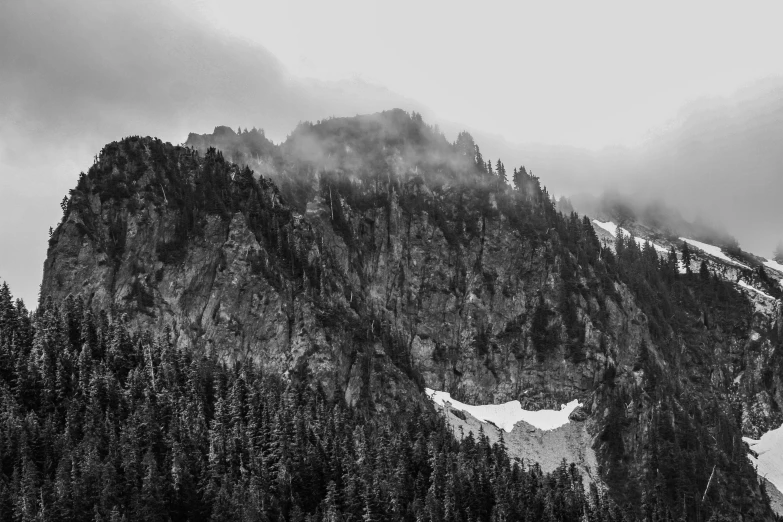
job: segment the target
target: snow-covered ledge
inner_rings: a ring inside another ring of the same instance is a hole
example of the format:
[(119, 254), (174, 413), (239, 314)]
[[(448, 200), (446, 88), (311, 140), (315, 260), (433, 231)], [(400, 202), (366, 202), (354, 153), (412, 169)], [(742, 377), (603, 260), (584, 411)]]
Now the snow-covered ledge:
[(516, 400), (502, 404), (494, 405), (468, 405), (452, 399), (449, 393), (426, 388), (426, 395), (437, 404), (443, 406), (449, 402), (452, 409), (464, 411), (480, 421), (489, 422), (509, 433), (513, 430), (514, 425), (519, 421), (523, 421), (543, 431), (553, 430), (569, 423), (569, 415), (581, 404), (577, 400), (573, 400), (567, 404), (561, 405), (561, 410), (544, 410), (532, 411), (523, 409), (520, 402)]
[(758, 441), (744, 436), (743, 439), (757, 456), (757, 457), (750, 453), (749, 458), (757, 468), (758, 474), (766, 479), (774, 485), (778, 490), (783, 491), (783, 426), (763, 434), (763, 435)]

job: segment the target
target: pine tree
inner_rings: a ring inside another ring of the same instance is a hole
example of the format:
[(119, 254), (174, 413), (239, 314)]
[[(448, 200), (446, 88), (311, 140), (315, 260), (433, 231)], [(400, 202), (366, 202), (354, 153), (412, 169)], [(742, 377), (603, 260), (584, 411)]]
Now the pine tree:
[(710, 278), (710, 274), (708, 266), (706, 260), (702, 260), (700, 264), (700, 268), (699, 272), (700, 274), (700, 278), (705, 281), (709, 281)]
[(668, 269), (671, 274), (675, 275), (679, 273), (678, 266), (679, 268), (679, 260), (675, 250), (673, 245), (668, 253), (667, 262)]
[(692, 269), (690, 267), (691, 263), (691, 253), (687, 242), (683, 242), (681, 253), (681, 259), (687, 273), (690, 274)]
[(486, 165), (484, 161), (478, 145), (475, 145), (475, 160), (476, 168), (480, 171), (482, 172), (486, 170)]
[(773, 254), (773, 259), (778, 263), (783, 264), (783, 241), (779, 241), (775, 250)]
[[(5, 337), (6, 339), (10, 339), (11, 335), (16, 329), (16, 310), (14, 306), (11, 292), (6, 282), (3, 282), (2, 286), (0, 286), (0, 335)], [(0, 337), (0, 341), (3, 339)]]
[(471, 135), (467, 131), (463, 131), (458, 134), (454, 147), (458, 155), (468, 159), (472, 162), (476, 162), (477, 155), (477, 151), (475, 143)]
[(622, 228), (618, 227), (616, 231), (615, 242), (615, 251), (619, 259), (623, 259), (626, 249), (626, 247), (630, 244), (626, 238)]
[(500, 184), (501, 182), (503, 187), (507, 182), (505, 168), (500, 159), (498, 159), (496, 165), (496, 174), (498, 177)]
[(338, 503), (338, 496), (336, 483), (334, 481), (330, 481), (327, 490), (327, 494), (323, 501), (322, 508), (323, 517), (321, 522), (341, 522), (342, 518)]
[(528, 174), (524, 166), (522, 166), (519, 170), (515, 169), (514, 172), (513, 180), (514, 185), (517, 190), (521, 190), (523, 183), (527, 180)]

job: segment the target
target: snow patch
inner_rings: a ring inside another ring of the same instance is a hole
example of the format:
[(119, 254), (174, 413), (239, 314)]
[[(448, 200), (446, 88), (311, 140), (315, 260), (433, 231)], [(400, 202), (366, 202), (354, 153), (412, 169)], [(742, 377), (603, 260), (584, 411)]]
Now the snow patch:
[(468, 405), (452, 399), (449, 393), (426, 388), (426, 394), (432, 401), (441, 406), (450, 403), (451, 408), (464, 411), (479, 420), (485, 422), (490, 422), (510, 433), (517, 422), (524, 421), (541, 430), (553, 430), (569, 423), (569, 416), (575, 408), (581, 405), (577, 400), (573, 400), (567, 404), (561, 405), (561, 410), (545, 410), (531, 411), (522, 409), (520, 401), (513, 401), (497, 405)]
[(775, 270), (783, 274), (783, 264), (777, 263), (776, 261), (772, 260), (766, 260), (763, 264), (767, 267), (771, 269)]
[(616, 237), (616, 233), (617, 227), (612, 221), (606, 222), (602, 222), (597, 220), (593, 220), (593, 224), (594, 223), (608, 232), (613, 236)]
[(757, 468), (758, 475), (764, 477), (769, 481), (779, 490), (783, 491), (783, 426), (763, 434), (760, 440), (756, 440), (745, 437), (742, 438), (759, 457), (755, 457), (751, 454), (747, 455), (751, 461)]
[[(773, 260), (767, 260), (762, 264), (766, 267), (776, 271), (783, 275), (783, 264), (778, 263)], [(781, 287), (783, 287), (783, 279), (778, 281)]]
[[(594, 223), (608, 232), (614, 237), (616, 237), (618, 227), (612, 222), (601, 222), (597, 220), (593, 220)], [(639, 237), (635, 237), (635, 240), (640, 247), (642, 247), (649, 242), (658, 252), (668, 253), (667, 249), (643, 238)], [(627, 230), (621, 227), (619, 227), (625, 237), (630, 237), (631, 233)]]
[(744, 281), (740, 281), (739, 280), (738, 285), (745, 289), (750, 290), (759, 294), (763, 297), (774, 300), (774, 297), (771, 296), (751, 286), (745, 282)]
[(714, 257), (743, 268), (749, 269), (749, 267), (732, 259), (725, 255), (719, 247), (682, 237), (678, 239), (687, 242), (690, 246), (694, 246), (697, 248)]

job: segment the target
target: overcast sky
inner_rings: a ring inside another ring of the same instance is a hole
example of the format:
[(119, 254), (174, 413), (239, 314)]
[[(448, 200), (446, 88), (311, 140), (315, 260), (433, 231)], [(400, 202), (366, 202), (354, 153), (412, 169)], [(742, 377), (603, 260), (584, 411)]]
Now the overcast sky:
[(451, 140), (462, 127), (473, 133), (488, 158), (500, 154), (507, 165), (527, 164), (559, 195), (612, 186), (661, 194), (695, 214), (722, 221), (745, 248), (766, 256), (783, 233), (783, 171), (779, 148), (783, 135), (783, 76), (781, 13), (776, 3), (654, 2), (645, 7), (636, 2), (531, 2), (313, 1), (241, 2), (237, 0), (88, 2), (87, 0), (6, 2), (0, 21), (0, 278), (9, 281), (15, 294), (34, 304), (46, 250), (47, 230), (59, 221), (59, 202), (104, 143), (132, 134), (154, 135), (177, 144), (191, 132), (207, 132), (218, 124), (264, 127), (271, 138), (281, 140), (301, 120), (370, 112), (396, 107), (422, 112), (427, 120), (441, 125)]

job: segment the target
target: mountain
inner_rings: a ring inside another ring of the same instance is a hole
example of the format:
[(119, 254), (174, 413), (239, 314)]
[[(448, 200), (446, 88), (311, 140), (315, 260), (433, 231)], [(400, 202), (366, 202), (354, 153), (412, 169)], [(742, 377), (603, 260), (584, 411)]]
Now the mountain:
[(184, 147), (133, 136), (106, 146), (63, 204), (64, 218), (52, 234), (41, 287), (42, 307), (79, 297), (87, 309), (105, 312), (108, 323), (119, 322), (130, 332), (167, 332), (176, 351), (233, 365), (252, 361), (260, 371), (347, 407), (366, 420), (405, 418), (409, 409), (439, 410), (465, 437), (489, 437), (513, 458), (529, 459), (534, 437), (542, 460), (552, 452), (538, 428), (515, 424), (506, 446), (501, 429), (454, 408), (437, 406), (427, 399), (424, 388), (446, 392), (463, 403), (488, 405), (517, 401), (523, 410), (555, 409), (576, 399), (581, 405), (563, 430), (546, 437), (568, 442), (576, 469), (630, 519), (773, 520), (768, 498), (750, 462), (742, 436), (766, 432), (781, 420), (778, 352), (783, 324), (779, 303), (762, 305), (731, 277), (775, 293), (755, 264), (746, 269), (707, 254), (694, 254), (690, 264), (709, 258), (710, 266), (680, 273), (680, 260), (624, 238), (601, 244), (601, 230), (586, 216), (559, 213), (541, 180), (521, 168), (507, 171), (501, 161), (488, 166), (467, 132), (452, 143), (417, 115), (395, 110), (372, 115), (300, 124), (282, 144), (273, 144), (258, 130), (236, 132), (223, 126), (206, 135), (191, 135)]

